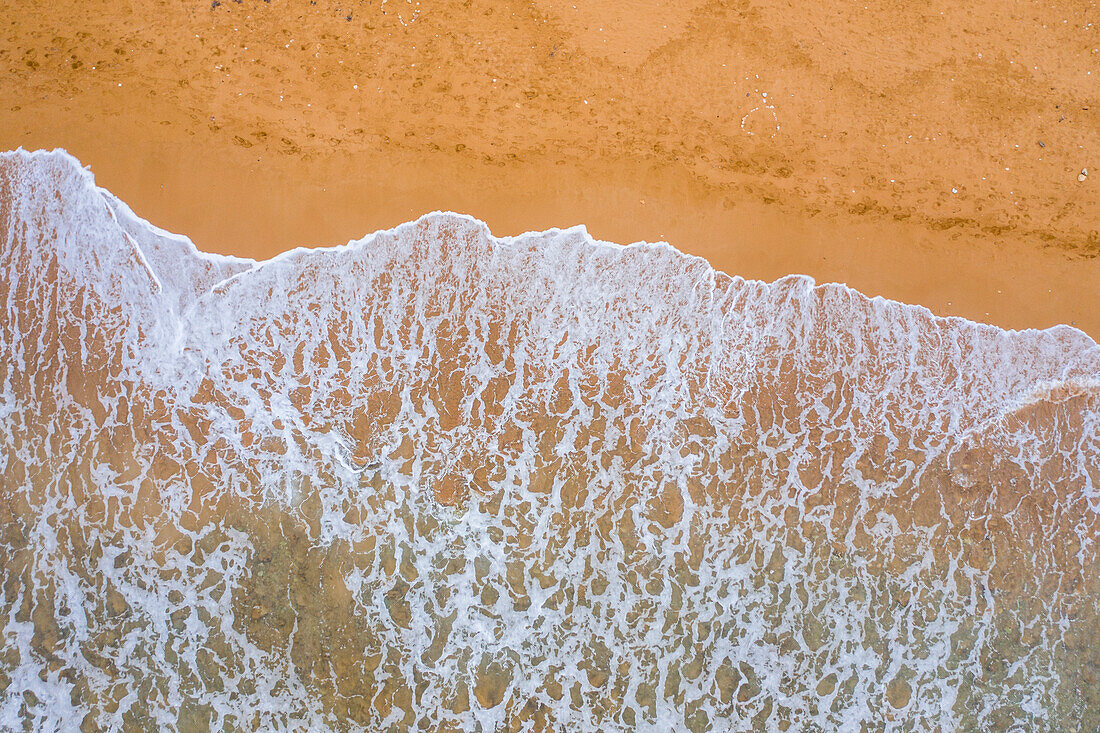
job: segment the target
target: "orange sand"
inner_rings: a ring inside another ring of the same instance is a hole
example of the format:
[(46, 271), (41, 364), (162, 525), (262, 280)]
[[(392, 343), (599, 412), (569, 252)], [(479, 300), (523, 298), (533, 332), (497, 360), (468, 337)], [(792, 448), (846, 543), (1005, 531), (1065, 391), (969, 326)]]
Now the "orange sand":
[(28, 3), (0, 0), (0, 148), (63, 146), (90, 165), (98, 180), (158, 226), (190, 235), (202, 249), (263, 257), (299, 244), (335, 244), (440, 208), (484, 218), (498, 235), (582, 223), (598, 238), (621, 242), (664, 239), (732, 273), (769, 280), (796, 271), (952, 314), (1017, 328), (1069, 323), (1100, 336), (1100, 38), (1084, 5), (1065, 2), (816, 3), (625, 0), (618, 2), (381, 1), (227, 0), (220, 5), (139, 0)]

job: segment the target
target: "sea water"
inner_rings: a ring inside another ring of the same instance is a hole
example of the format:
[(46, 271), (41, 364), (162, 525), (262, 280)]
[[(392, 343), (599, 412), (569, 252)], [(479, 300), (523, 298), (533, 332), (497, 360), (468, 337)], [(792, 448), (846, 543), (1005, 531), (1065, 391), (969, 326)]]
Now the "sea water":
[(0, 154), (0, 728), (46, 730), (944, 730), (1095, 730), (1100, 727), (1100, 555), (1100, 347), (1076, 328), (1007, 332), (796, 276), (768, 284), (727, 276), (665, 244), (611, 245), (577, 228), (498, 238), (474, 218), (438, 212), (337, 248), (293, 250), (263, 262), (207, 254), (140, 219), (66, 153)]

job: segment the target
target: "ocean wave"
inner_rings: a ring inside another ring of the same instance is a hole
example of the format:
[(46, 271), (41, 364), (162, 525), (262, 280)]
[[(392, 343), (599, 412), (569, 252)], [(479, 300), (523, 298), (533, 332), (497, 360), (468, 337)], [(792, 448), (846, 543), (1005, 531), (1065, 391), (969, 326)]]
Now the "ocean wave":
[(582, 227), (497, 238), (476, 218), (438, 212), (339, 247), (293, 250), (264, 261), (211, 255), (139, 218), (66, 153), (0, 154), (0, 440), (5, 500), (0, 506), (0, 557), (3, 561), (0, 724), (195, 727), (544, 730), (794, 729), (1056, 729), (1100, 719), (1099, 656), (1088, 643), (1098, 627), (1097, 511), (1100, 506), (1100, 348), (1076, 328), (1005, 331), (794, 275), (769, 284), (728, 276), (666, 244), (595, 242)]

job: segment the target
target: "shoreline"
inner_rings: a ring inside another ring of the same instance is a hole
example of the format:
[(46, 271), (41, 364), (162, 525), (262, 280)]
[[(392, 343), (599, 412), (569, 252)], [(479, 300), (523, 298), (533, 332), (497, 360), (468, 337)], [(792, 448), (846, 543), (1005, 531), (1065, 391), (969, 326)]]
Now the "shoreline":
[[(1069, 324), (1056, 324), (1038, 329), (1032, 328), (1010, 329), (960, 316), (937, 314), (922, 304), (904, 302), (878, 295), (869, 295), (844, 283), (830, 282), (817, 282), (812, 276), (800, 273), (790, 273), (770, 281), (725, 272), (714, 267), (706, 258), (687, 252), (666, 241), (618, 243), (593, 237), (584, 224), (566, 228), (553, 227), (543, 230), (528, 230), (517, 234), (499, 235), (484, 221), (470, 214), (441, 210), (428, 212), (394, 226), (375, 230), (341, 244), (300, 245), (269, 254), (263, 258), (248, 257), (230, 253), (209, 252), (201, 248), (186, 235), (164, 229), (138, 215), (129, 204), (97, 181), (89, 166), (83, 166), (80, 160), (64, 149), (30, 151), (21, 148), (14, 151), (0, 151), (0, 155), (21, 155), (29, 157), (61, 155), (82, 168), (90, 178), (89, 184), (117, 204), (143, 226), (148, 227), (157, 235), (185, 240), (195, 255), (202, 259), (215, 262), (223, 258), (251, 264), (250, 270), (296, 255), (355, 247), (366, 244), (376, 237), (415, 228), (425, 219), (455, 217), (467, 220), (483, 230), (496, 245), (505, 245), (509, 240), (552, 233), (566, 233), (579, 229), (590, 246), (615, 248), (648, 247), (668, 247), (679, 256), (702, 259), (717, 275), (770, 286), (781, 280), (810, 280), (809, 287), (815, 290), (832, 286), (847, 290), (869, 303), (880, 299), (890, 304), (927, 312), (934, 319), (962, 321), (969, 325), (991, 328), (1007, 333), (1049, 330), (1056, 328), (1070, 328), (1088, 336), (1095, 344), (1095, 338), (1083, 330)], [(238, 273), (225, 278), (231, 280), (238, 277)]]
[[(805, 217), (777, 206), (748, 201), (732, 205), (684, 187), (674, 191), (636, 188), (613, 179), (601, 185), (583, 172), (558, 166), (552, 172), (561, 178), (550, 196), (538, 201), (534, 183), (545, 174), (545, 166), (536, 165), (496, 186), (493, 170), (482, 171), (475, 190), (459, 181), (453, 165), (421, 160), (395, 191), (351, 178), (341, 160), (267, 161), (251, 169), (213, 166), (182, 145), (167, 163), (170, 144), (160, 141), (148, 147), (131, 146), (129, 156), (102, 144), (91, 148), (92, 161), (65, 148), (93, 172), (96, 182), (155, 227), (189, 238), (201, 252), (265, 260), (295, 248), (335, 247), (408, 222), (433, 211), (453, 211), (485, 222), (497, 238), (583, 225), (593, 239), (619, 245), (666, 242), (681, 252), (705, 258), (717, 271), (767, 283), (788, 275), (806, 275), (819, 284), (840, 283), (865, 295), (928, 308), (936, 316), (955, 317), (1012, 330), (1070, 325), (1096, 339), (1100, 332), (1100, 310), (1079, 295), (1090, 292), (1100, 274), (1100, 262), (1006, 238), (998, 242), (964, 234), (938, 238), (917, 225), (834, 216)], [(592, 217), (589, 221), (568, 219), (568, 211), (582, 211)], [(402, 171), (402, 164), (391, 161), (391, 171)], [(424, 182), (436, 174), (435, 189)], [(226, 205), (232, 195), (239, 205)]]
[[(296, 246), (338, 245), (439, 209), (470, 214), (501, 236), (583, 224), (594, 238), (608, 242), (665, 241), (731, 275), (767, 282), (794, 273), (975, 321), (1015, 329), (1070, 325), (1100, 337), (1100, 242), (1095, 240), (1100, 175), (1076, 180), (1090, 150), (1100, 149), (1100, 108), (1086, 74), (1100, 59), (1074, 28), (1032, 25), (1029, 35), (1015, 31), (1013, 10), (990, 4), (943, 11), (958, 14), (951, 29), (932, 17), (906, 18), (898, 39), (874, 34), (874, 17), (845, 25), (813, 9), (815, 29), (834, 46), (810, 47), (802, 31), (789, 25), (784, 4), (763, 1), (749, 14), (692, 3), (668, 12), (646, 0), (608, 36), (600, 7), (515, 9), (510, 16), (481, 3), (441, 3), (411, 22), (365, 8), (349, 20), (322, 1), (315, 6), (226, 4), (210, 9), (161, 8), (145, 0), (104, 10), (66, 0), (47, 9), (11, 8), (10, 75), (0, 81), (0, 149), (63, 147), (91, 168), (101, 184), (154, 226), (190, 237), (202, 251), (262, 258)], [(1006, 60), (963, 56), (974, 32), (1039, 69), (1026, 76)], [(887, 55), (851, 54), (853, 28), (869, 51), (891, 47)], [(754, 43), (744, 24), (770, 35), (774, 48)], [(967, 107), (960, 95), (980, 92), (985, 106)], [(924, 123), (939, 131), (917, 140)]]

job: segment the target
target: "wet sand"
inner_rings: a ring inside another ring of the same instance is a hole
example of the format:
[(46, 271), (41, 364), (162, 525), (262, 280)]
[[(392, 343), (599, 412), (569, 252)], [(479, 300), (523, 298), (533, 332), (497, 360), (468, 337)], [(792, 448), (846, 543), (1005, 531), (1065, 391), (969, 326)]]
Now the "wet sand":
[(175, 6), (152, 2), (21, 4), (4, 0), (0, 84), (0, 149), (65, 147), (93, 169), (98, 181), (162, 228), (190, 235), (202, 249), (263, 258), (297, 245), (338, 244), (438, 208), (473, 214), (502, 234), (583, 224), (598, 238), (619, 242), (664, 239), (730, 273), (768, 280), (796, 272), (955, 315), (1015, 328), (1071, 323), (1097, 336), (1100, 322), (1094, 291), (1100, 280), (1100, 162), (1088, 157), (1100, 149), (1100, 52), (1084, 9), (1067, 3), (931, 5), (829, 3), (795, 11), (781, 2), (668, 4), (645, 0), (617, 4), (446, 2), (236, 2)]

